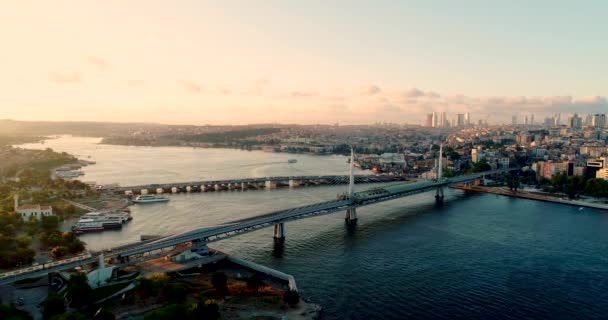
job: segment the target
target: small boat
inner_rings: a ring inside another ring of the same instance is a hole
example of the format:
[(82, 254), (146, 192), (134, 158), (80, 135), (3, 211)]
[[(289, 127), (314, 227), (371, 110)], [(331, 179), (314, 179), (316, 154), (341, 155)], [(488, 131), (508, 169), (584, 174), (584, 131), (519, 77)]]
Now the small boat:
[(288, 163), (292, 164), (290, 163), (297, 163), (297, 159), (290, 159), (289, 158)]
[(132, 201), (135, 203), (142, 204), (149, 203), (168, 202), (169, 200), (168, 198), (152, 195), (139, 195)]

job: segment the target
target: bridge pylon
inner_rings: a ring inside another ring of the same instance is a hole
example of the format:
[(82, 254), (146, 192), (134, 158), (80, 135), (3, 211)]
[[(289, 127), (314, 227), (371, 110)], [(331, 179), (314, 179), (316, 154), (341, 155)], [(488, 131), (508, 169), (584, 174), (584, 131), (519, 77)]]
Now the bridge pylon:
[[(348, 197), (351, 201), (353, 200), (355, 179), (354, 172), (354, 149), (355, 148), (351, 147), (351, 154), (349, 166), (349, 180)], [(346, 210), (345, 221), (349, 224), (355, 224), (357, 220), (356, 208), (353, 207)]]
[(345, 221), (349, 224), (356, 224), (357, 220), (357, 217), (356, 208), (354, 207), (352, 208), (347, 209), (345, 216)]
[(279, 223), (274, 225), (274, 230), (273, 237), (276, 239), (283, 240), (285, 237), (285, 228), (284, 223)]

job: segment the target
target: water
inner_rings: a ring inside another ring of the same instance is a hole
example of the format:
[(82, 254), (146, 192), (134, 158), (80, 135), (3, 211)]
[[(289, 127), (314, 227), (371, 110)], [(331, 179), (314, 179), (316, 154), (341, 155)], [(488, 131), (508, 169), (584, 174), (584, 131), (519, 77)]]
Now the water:
[[(603, 318), (608, 308), (608, 216), (598, 210), (587, 209), (580, 211), (574, 207), (502, 197), (488, 194), (469, 195), (453, 190), (447, 191), (444, 207), (436, 207), (431, 192), (358, 209), (359, 221), (355, 228), (346, 228), (341, 213), (292, 222), (286, 224), (287, 238), (283, 246), (273, 244), (271, 228), (214, 243), (214, 247), (294, 275), (302, 295), (324, 306), (323, 319), (396, 319), (412, 318), (443, 319), (538, 319)], [(138, 239), (139, 234), (170, 233), (281, 208), (334, 198), (337, 192), (345, 191), (345, 186), (311, 188), (173, 195), (169, 203), (132, 207), (134, 219), (124, 230), (82, 237), (92, 247), (100, 248)], [(112, 168), (103, 164), (103, 158), (95, 158), (99, 164), (87, 168), (85, 179), (112, 182), (110, 172), (117, 174), (115, 181), (133, 181), (150, 182), (141, 177), (134, 177), (125, 162), (132, 161), (131, 151), (137, 154), (153, 152), (158, 166), (154, 170), (185, 175), (176, 164), (185, 161), (174, 156), (176, 148), (145, 148), (102, 146), (103, 154), (121, 167)], [(293, 158), (288, 155), (250, 153), (232, 150), (209, 150), (220, 157), (222, 153), (239, 158), (238, 165), (256, 164), (253, 161), (274, 162), (276, 157)], [(305, 166), (309, 158), (321, 165), (328, 162), (319, 172), (344, 171), (346, 166), (343, 157), (302, 157), (297, 164)], [(45, 144), (61, 151), (94, 148), (75, 138), (63, 138)], [(231, 174), (257, 173), (267, 175), (273, 170), (251, 166)], [(174, 180), (151, 169), (147, 178)], [(179, 151), (185, 154), (204, 151)]]

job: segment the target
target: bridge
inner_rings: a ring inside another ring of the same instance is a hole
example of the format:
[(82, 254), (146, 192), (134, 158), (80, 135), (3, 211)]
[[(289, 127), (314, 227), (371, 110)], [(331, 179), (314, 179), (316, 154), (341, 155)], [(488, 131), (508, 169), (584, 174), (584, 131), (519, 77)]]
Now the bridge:
[[(129, 192), (135, 194), (160, 193), (204, 192), (230, 190), (265, 189), (273, 189), (283, 187), (292, 187), (326, 185), (345, 184), (349, 183), (350, 177), (347, 175), (325, 175), (315, 176), (309, 175), (307, 176), (279, 176), (235, 179), (215, 180), (153, 184), (118, 187), (113, 187), (112, 190), (116, 192)], [(405, 181), (407, 177), (400, 175), (355, 175), (355, 183), (379, 183), (386, 182)]]
[(342, 195), (335, 200), (266, 213), (252, 217), (229, 222), (214, 227), (200, 228), (177, 234), (157, 238), (113, 248), (103, 253), (89, 254), (53, 262), (48, 265), (34, 266), (0, 274), (0, 285), (11, 283), (23, 279), (43, 276), (51, 272), (55, 272), (95, 262), (101, 257), (112, 258), (116, 263), (121, 264), (155, 258), (167, 250), (173, 250), (179, 245), (188, 243), (192, 251), (206, 252), (208, 243), (225, 239), (273, 226), (275, 239), (281, 240), (285, 238), (285, 223), (292, 221), (339, 212), (346, 212), (345, 221), (350, 224), (356, 223), (357, 219), (356, 208), (425, 192), (435, 191), (435, 198), (438, 203), (443, 202), (443, 190), (446, 186), (469, 183), (489, 175), (500, 174), (519, 169), (501, 169), (450, 178), (441, 178), (441, 159), (439, 163), (438, 178), (434, 180), (397, 184), (388, 186), (371, 188), (361, 192), (354, 192), (354, 181), (353, 168), (351, 164), (351, 176), (348, 193)]

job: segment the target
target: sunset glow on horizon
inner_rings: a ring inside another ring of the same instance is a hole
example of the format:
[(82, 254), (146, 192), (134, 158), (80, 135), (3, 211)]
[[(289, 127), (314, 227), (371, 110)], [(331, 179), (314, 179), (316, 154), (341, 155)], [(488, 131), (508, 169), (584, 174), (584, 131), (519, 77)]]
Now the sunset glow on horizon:
[(3, 40), (0, 79), (0, 117), (20, 120), (154, 122), (175, 124), (322, 123), (360, 124), (386, 122), (422, 124), (425, 114), (433, 111), (453, 113), (464, 112), (491, 117), (490, 122), (508, 122), (512, 115), (535, 113), (539, 116), (556, 113), (594, 113), (608, 111), (608, 63), (607, 25), (604, 15), (608, 4), (601, 1), (560, 1), (510, 2), (468, 1), (464, 4), (451, 1), (220, 1), (139, 1), (5, 1), (0, 4), (0, 36)]

